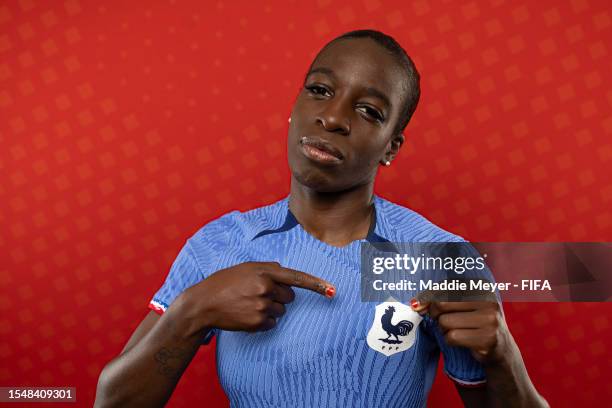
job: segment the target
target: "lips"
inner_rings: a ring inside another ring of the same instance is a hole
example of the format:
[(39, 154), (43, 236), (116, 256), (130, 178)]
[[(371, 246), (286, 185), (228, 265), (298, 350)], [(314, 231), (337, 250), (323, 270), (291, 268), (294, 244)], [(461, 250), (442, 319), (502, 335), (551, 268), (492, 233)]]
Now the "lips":
[(344, 157), (340, 150), (330, 143), (321, 138), (304, 136), (300, 139), (300, 143), (307, 153), (313, 154), (319, 159), (325, 161), (325, 159), (333, 159), (333, 161), (341, 161)]

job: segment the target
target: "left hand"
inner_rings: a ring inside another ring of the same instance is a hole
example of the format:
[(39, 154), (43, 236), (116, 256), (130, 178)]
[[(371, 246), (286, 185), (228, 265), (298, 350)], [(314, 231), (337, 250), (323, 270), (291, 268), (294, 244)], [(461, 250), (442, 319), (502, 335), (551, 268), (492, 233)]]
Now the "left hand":
[(427, 296), (422, 293), (411, 301), (411, 307), (421, 315), (429, 314), (432, 319), (436, 320), (444, 335), (446, 341), (449, 345), (469, 348), (476, 359), (484, 364), (501, 360), (508, 349), (509, 342), (509, 331), (501, 312), (499, 304), (495, 301), (463, 301), (459, 302), (437, 301), (435, 297)]

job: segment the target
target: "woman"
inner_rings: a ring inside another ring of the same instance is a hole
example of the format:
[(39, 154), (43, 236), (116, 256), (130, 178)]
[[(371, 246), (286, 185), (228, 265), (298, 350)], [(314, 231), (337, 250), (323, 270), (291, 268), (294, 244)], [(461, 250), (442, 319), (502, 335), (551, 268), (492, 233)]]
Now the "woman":
[[(281, 406), (358, 407), (425, 406), (441, 350), (444, 356), (446, 373), (456, 382), (460, 395), (467, 406), (505, 405), (545, 406), (528, 377), (518, 349), (506, 327), (497, 302), (461, 303), (413, 301), (412, 308), (426, 318), (412, 318), (383, 341), (397, 345), (408, 332), (414, 333), (409, 347), (388, 355), (366, 341), (376, 305), (359, 301), (359, 276), (360, 246), (362, 242), (461, 241), (458, 237), (439, 228), (412, 211), (372, 194), (378, 167), (391, 165), (404, 141), (403, 132), (419, 100), (419, 76), (409, 56), (391, 37), (376, 31), (362, 30), (343, 34), (326, 45), (312, 63), (289, 119), (288, 159), (292, 174), (290, 196), (273, 204), (242, 213), (235, 210), (211, 222), (189, 239), (179, 254), (165, 282), (151, 302), (151, 312), (138, 327), (120, 355), (105, 367), (99, 379), (96, 406), (161, 406), (167, 401), (180, 377), (202, 343), (207, 343), (216, 333), (219, 378), (233, 406)], [(386, 325), (390, 328), (395, 307), (386, 309)]]

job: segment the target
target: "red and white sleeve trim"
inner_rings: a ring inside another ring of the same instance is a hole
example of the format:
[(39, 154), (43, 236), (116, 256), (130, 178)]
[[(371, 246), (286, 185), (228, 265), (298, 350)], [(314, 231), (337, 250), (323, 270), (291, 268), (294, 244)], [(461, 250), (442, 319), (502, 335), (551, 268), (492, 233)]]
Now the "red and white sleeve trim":
[(482, 380), (474, 381), (468, 381), (460, 379), (457, 378), (449, 374), (448, 372), (444, 371), (447, 376), (453, 381), (460, 386), (470, 388), (481, 387), (485, 385), (486, 385), (486, 379)]
[(154, 300), (151, 300), (148, 306), (148, 308), (154, 311), (160, 315), (161, 315), (166, 311), (166, 307), (162, 304)]

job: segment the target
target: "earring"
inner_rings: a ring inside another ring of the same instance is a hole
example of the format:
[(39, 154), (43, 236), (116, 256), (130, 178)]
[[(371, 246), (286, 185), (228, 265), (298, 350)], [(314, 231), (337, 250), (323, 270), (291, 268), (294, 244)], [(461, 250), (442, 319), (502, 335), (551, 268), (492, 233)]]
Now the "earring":
[(391, 162), (387, 160), (384, 164), (386, 165), (384, 166), (390, 166)]
[(288, 118), (288, 123), (291, 123), (291, 117)]

